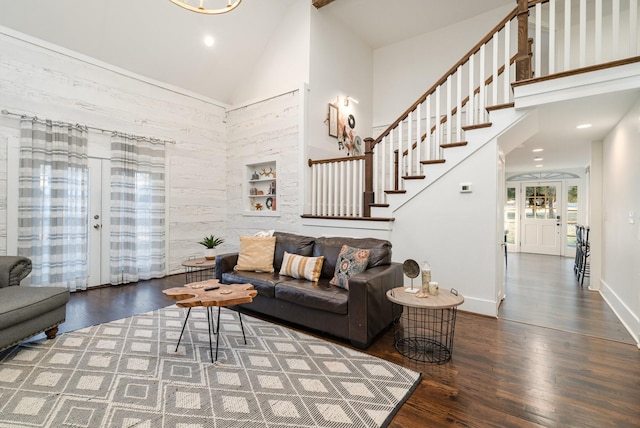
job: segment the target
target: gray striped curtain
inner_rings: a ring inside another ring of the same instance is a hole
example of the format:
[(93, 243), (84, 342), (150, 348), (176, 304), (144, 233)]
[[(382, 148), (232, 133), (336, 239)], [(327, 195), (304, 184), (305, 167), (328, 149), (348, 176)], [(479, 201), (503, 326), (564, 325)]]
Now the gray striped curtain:
[(34, 285), (68, 287), (71, 291), (86, 289), (88, 281), (87, 248), (88, 221), (87, 217), (88, 187), (87, 128), (78, 125), (40, 120), (36, 118), (23, 118), (21, 122), (20, 139), (18, 254), (30, 258), (34, 268), (27, 281)]
[(110, 283), (115, 285), (162, 277), (165, 273), (165, 221), (164, 142), (157, 140), (130, 136), (114, 132), (111, 138), (111, 220), (110, 243)]

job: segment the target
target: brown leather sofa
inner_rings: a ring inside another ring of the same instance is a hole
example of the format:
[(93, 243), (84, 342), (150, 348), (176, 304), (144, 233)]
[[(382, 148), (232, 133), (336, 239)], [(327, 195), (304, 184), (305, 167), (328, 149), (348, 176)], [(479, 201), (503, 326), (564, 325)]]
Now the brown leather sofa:
[[(356, 347), (366, 349), (380, 332), (386, 329), (398, 315), (399, 308), (386, 298), (386, 291), (403, 284), (402, 264), (391, 262), (391, 242), (372, 238), (322, 237), (317, 238), (275, 231), (276, 242), (274, 260), (274, 273), (234, 271), (239, 253), (224, 254), (216, 256), (216, 277), (222, 284), (241, 283), (252, 283), (259, 293), (251, 304), (244, 305), (247, 309), (348, 340)], [(369, 263), (365, 271), (349, 278), (349, 291), (329, 284), (334, 274), (339, 252), (344, 244), (352, 247), (370, 249)], [(285, 251), (289, 253), (315, 257), (325, 256), (320, 280), (316, 282), (279, 275)]]

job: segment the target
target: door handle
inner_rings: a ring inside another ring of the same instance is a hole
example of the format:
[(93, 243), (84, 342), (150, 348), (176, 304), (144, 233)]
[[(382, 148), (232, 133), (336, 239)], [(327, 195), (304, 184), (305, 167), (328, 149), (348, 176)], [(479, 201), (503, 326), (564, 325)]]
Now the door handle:
[(93, 227), (94, 229), (99, 230), (101, 227), (101, 225), (99, 224), (94, 224)]

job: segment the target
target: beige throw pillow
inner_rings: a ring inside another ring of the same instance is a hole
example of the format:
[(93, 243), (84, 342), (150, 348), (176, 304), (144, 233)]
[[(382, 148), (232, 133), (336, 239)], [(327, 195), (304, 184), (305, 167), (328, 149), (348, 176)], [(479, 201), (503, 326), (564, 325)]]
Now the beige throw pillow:
[(303, 278), (315, 282), (319, 280), (324, 260), (324, 256), (314, 257), (307, 257), (288, 253), (284, 251), (284, 255), (281, 269), (279, 274), (293, 277), (297, 279), (301, 279)]
[(240, 249), (237, 264), (234, 269), (240, 271), (274, 272), (273, 263), (276, 239), (276, 237), (266, 237), (240, 236)]

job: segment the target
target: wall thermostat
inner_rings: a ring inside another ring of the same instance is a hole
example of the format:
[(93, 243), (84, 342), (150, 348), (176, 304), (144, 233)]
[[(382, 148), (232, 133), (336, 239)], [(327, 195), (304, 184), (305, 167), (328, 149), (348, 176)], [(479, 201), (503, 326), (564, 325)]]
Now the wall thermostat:
[(460, 183), (460, 193), (471, 193), (472, 191), (471, 187), (471, 183)]

